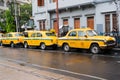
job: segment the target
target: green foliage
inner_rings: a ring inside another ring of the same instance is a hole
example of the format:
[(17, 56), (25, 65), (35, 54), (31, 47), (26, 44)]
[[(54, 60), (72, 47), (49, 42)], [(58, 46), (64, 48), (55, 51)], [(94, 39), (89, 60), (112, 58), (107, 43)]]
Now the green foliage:
[(12, 15), (11, 17), (11, 14), (9, 10), (6, 10), (3, 14), (4, 18), (4, 22), (0, 22), (0, 25), (2, 29), (6, 32), (11, 32), (15, 31), (14, 19)]
[(15, 31), (15, 25), (13, 24), (14, 20), (14, 19), (9, 10), (6, 10), (5, 12), (6, 24), (6, 30), (5, 28), (6, 32), (11, 32)]
[(21, 13), (20, 14), (20, 26), (24, 24), (29, 20), (32, 15), (32, 5), (30, 4), (23, 4), (25, 5), (21, 5), (20, 8)]
[(2, 19), (0, 22), (0, 27), (1, 27), (3, 31), (8, 32), (15, 31), (15, 25), (13, 23), (14, 19), (11, 15), (10, 11), (8, 10), (5, 11), (0, 14), (0, 18)]
[(0, 29), (1, 27), (4, 31), (5, 29), (5, 23), (4, 18), (5, 20), (4, 16), (4, 12), (0, 12), (0, 19), (1, 17), (0, 25)]
[[(6, 32), (12, 32), (16, 30), (14, 18), (14, 13), (15, 15), (14, 11), (15, 12), (14, 8), (14, 4), (12, 3), (11, 2), (9, 9), (10, 10), (7, 10), (2, 13), (0, 13), (0, 18), (4, 20), (2, 21), (0, 21), (0, 27)], [(32, 15), (32, 5), (30, 4), (23, 4), (25, 5), (20, 5), (20, 15), (17, 15), (18, 19), (18, 21), (20, 25), (21, 26), (27, 22), (28, 22), (30, 18)]]

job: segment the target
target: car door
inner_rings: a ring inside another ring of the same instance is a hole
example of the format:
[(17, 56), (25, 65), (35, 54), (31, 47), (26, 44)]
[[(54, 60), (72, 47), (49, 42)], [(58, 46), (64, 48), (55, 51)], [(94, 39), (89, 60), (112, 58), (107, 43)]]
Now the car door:
[(78, 31), (78, 40), (79, 38), (78, 44), (77, 44), (79, 48), (85, 48), (86, 44), (85, 46), (87, 40), (86, 39), (85, 35), (87, 34), (83, 31)]
[(72, 31), (68, 34), (67, 41), (68, 42), (70, 47), (76, 48), (77, 40), (78, 36), (77, 38), (77, 31)]
[(7, 44), (7, 40), (8, 34), (5, 34), (5, 35), (2, 41), (3, 44)]
[(38, 32), (37, 34), (36, 32), (34, 43), (35, 46), (39, 46), (41, 42), (42, 34)]
[(6, 37), (5, 44), (10, 44), (11, 40), (12, 34), (7, 34)]
[(35, 45), (36, 41), (35, 43), (36, 39), (36, 33), (32, 33), (30, 39), (29, 44), (33, 46), (35, 46)]

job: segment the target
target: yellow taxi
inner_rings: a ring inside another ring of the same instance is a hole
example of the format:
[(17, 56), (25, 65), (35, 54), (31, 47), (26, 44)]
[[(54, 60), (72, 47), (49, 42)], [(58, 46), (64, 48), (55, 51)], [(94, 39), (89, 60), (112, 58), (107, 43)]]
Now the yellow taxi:
[(22, 33), (16, 32), (9, 32), (11, 33), (6, 33), (4, 37), (2, 38), (1, 43), (3, 45), (10, 45), (11, 48), (12, 46), (12, 48), (16, 46), (14, 45), (21, 45), (23, 40), (24, 36)]
[(114, 37), (106, 36), (100, 36), (93, 30), (89, 28), (82, 28), (80, 29), (74, 29), (69, 31), (66, 36), (58, 38), (58, 46), (63, 48), (65, 50), (63, 51), (68, 51), (72, 48), (75, 48), (88, 49), (93, 53), (100, 53), (102, 49), (109, 49), (113, 48), (116, 44), (116, 41)]
[(2, 33), (0, 33), (0, 46), (2, 46), (1, 41), (2, 43), (2, 39), (4, 34)]
[(42, 50), (46, 49), (46, 47), (51, 46), (54, 48), (58, 47), (57, 46), (57, 37), (54, 32), (48, 31), (26, 31), (23, 33), (27, 36), (24, 38), (24, 42), (23, 45), (24, 43), (24, 48), (28, 48), (30, 46), (40, 47)]

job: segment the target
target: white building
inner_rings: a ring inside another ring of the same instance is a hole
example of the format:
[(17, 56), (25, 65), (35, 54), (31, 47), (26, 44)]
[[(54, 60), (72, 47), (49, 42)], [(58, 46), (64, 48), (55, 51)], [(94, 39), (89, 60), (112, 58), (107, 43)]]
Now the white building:
[[(113, 29), (113, 27), (117, 28), (117, 30), (119, 30), (120, 32), (120, 28), (118, 28), (117, 27), (117, 21), (116, 8), (117, 10), (115, 3), (114, 4), (113, 0), (73, 0), (58, 0), (59, 8), (59, 28), (62, 25), (69, 25), (69, 27), (73, 29), (74, 28), (89, 27), (93, 29), (94, 29), (100, 33), (107, 32), (111, 32)], [(41, 30), (45, 30), (53, 28), (57, 31), (56, 22), (56, 0), (32, 0), (33, 15), (35, 24), (36, 25), (36, 29)], [(119, 19), (118, 17), (119, 21), (120, 21), (120, 16)], [(119, 23), (120, 25), (120, 22)]]
[(9, 9), (8, 8), (8, 4), (11, 2), (15, 2), (16, 1), (18, 3), (22, 4), (27, 3), (31, 3), (31, 0), (0, 0), (0, 11), (5, 10)]

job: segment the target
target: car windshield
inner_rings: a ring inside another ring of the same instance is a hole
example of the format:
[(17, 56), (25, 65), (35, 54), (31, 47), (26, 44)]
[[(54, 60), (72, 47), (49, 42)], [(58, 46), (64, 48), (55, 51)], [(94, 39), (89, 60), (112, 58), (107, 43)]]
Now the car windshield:
[(16, 33), (18, 34), (15, 34), (15, 36), (20, 37), (20, 36), (24, 36), (24, 35), (20, 33)]
[(56, 36), (55, 33), (46, 33), (47, 36)]
[(88, 30), (87, 32), (88, 36), (94, 36), (98, 35), (96, 31), (92, 30)]
[(3, 34), (0, 34), (0, 37), (3, 37)]

